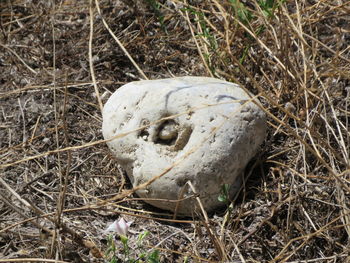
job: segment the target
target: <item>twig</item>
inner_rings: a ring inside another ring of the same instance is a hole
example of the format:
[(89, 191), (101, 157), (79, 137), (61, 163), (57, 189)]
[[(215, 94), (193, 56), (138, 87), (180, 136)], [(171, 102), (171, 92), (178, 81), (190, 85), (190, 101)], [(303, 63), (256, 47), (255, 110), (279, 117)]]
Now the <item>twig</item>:
[[(225, 251), (225, 249), (221, 241), (220, 240), (211, 228), (210, 226), (210, 222), (207, 214), (199, 197), (197, 196), (196, 199), (196, 200), (198, 203), (205, 220), (204, 223), (207, 229), (215, 247), (219, 257), (220, 257), (220, 260), (226, 261), (228, 260), (227, 255)], [(195, 195), (198, 195), (198, 194), (191, 181), (187, 181), (187, 185), (188, 184)]]
[(107, 23), (103, 17), (100, 9), (98, 0), (95, 0), (95, 4), (98, 12), (102, 20), (104, 25), (108, 31), (117, 43), (124, 53), (129, 59), (142, 77), (147, 80), (148, 79), (147, 77), (128, 52), (120, 41), (110, 28)]
[(0, 259), (0, 262), (8, 263), (9, 262), (36, 262), (57, 263), (70, 263), (67, 261), (52, 259), (34, 258), (18, 258), (14, 259)]
[(237, 245), (236, 242), (233, 241), (233, 246), (234, 244), (235, 250), (236, 250), (239, 257), (241, 261), (241, 263), (246, 263), (246, 262)]
[(21, 113), (21, 114), (23, 121), (23, 139), (22, 143), (25, 143), (27, 141), (26, 130), (26, 119), (24, 115), (24, 112), (22, 104), (20, 98), (18, 98), (18, 102)]
[[(197, 40), (191, 23), (189, 17), (187, 9), (185, 12), (186, 15), (184, 16), (187, 22), (190, 29), (191, 34), (193, 39), (195, 43), (199, 54), (201, 58), (203, 63), (205, 66), (207, 70), (207, 71), (211, 77), (215, 77), (214, 76), (211, 71), (203, 54)], [(187, 5), (187, 1), (185, 1), (186, 6)], [(183, 13), (180, 10), (181, 14)]]
[(21, 63), (29, 70), (33, 73), (36, 74), (38, 73), (28, 65), (16, 52), (7, 46), (0, 43), (0, 47), (1, 46), (9, 51), (18, 58)]
[(103, 106), (99, 91), (97, 85), (94, 70), (92, 54), (92, 49), (93, 31), (93, 17), (92, 0), (89, 0), (89, 4), (90, 22), (90, 26), (89, 45), (89, 63), (91, 76), (94, 87), (94, 88), (98, 102), (100, 109), (101, 115), (103, 111)]
[[(62, 222), (60, 225), (62, 229), (62, 231), (67, 233), (71, 235), (72, 237), (78, 244), (83, 246), (89, 249), (94, 256), (98, 258), (102, 258), (103, 254), (102, 253), (92, 241), (84, 239), (82, 236)], [(4, 186), (24, 205), (28, 208), (29, 208), (36, 214), (40, 216), (42, 216), (46, 214), (33, 204), (29, 203), (28, 201), (23, 199), (1, 178), (0, 179), (0, 183)], [(33, 224), (49, 233), (53, 236), (55, 232), (47, 229), (35, 222), (33, 222)], [(48, 216), (44, 218), (46, 218), (50, 221), (55, 224), (57, 223), (55, 219), (52, 217)], [(15, 211), (21, 214), (24, 218), (26, 218), (20, 211), (19, 209)], [(7, 200), (6, 199), (0, 192), (0, 196), (3, 200)], [(9, 201), (10, 208), (15, 209), (13, 204), (12, 206), (10, 202)]]

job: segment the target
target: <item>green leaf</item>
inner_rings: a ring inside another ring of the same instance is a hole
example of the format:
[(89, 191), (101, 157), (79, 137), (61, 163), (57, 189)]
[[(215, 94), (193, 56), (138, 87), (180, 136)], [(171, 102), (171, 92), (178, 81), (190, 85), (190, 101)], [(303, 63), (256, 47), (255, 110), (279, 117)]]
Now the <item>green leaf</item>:
[(253, 17), (252, 12), (247, 9), (245, 5), (238, 0), (230, 0), (231, 5), (233, 8), (239, 19), (242, 23), (247, 24), (251, 21)]
[(229, 202), (229, 191), (230, 185), (228, 184), (224, 184), (221, 188), (220, 193), (218, 197), (218, 200), (221, 202), (225, 202), (225, 203)]
[(127, 246), (128, 240), (128, 238), (126, 236), (122, 235), (120, 235), (120, 239), (123, 244), (123, 245)]
[(147, 261), (147, 262), (152, 263), (157, 263), (161, 262), (159, 260), (159, 251), (157, 250), (153, 250), (149, 255)]
[(118, 259), (115, 257), (114, 257), (108, 262), (111, 263), (118, 263)]
[(140, 233), (138, 237), (138, 243), (141, 244), (144, 238), (149, 235), (150, 232), (149, 231), (145, 231), (141, 233)]

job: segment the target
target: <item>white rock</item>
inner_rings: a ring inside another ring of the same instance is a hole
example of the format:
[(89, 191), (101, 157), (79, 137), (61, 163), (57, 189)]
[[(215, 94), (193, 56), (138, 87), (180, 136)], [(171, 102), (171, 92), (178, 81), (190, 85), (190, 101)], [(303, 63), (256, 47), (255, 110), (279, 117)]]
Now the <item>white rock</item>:
[[(120, 164), (126, 171), (134, 187), (138, 186), (163, 173), (173, 166), (169, 171), (145, 188), (137, 191), (138, 195), (154, 206), (167, 210), (174, 211), (176, 204), (174, 200), (188, 198), (178, 206), (178, 213), (185, 215), (191, 215), (198, 207), (198, 203), (193, 196), (193, 192), (186, 182), (190, 181), (198, 194), (205, 209), (210, 213), (223, 204), (218, 201), (218, 197), (223, 184), (231, 184), (230, 193), (231, 197), (239, 190), (241, 183), (241, 175), (248, 162), (257, 152), (265, 137), (266, 131), (266, 121), (264, 112), (251, 100), (249, 95), (237, 85), (218, 79), (202, 77), (180, 77), (178, 78), (131, 82), (119, 88), (108, 100), (103, 110), (103, 134), (105, 139), (110, 139), (119, 134), (129, 133), (125, 136), (117, 138), (108, 142), (109, 147)], [(146, 125), (150, 125), (142, 130), (138, 128)], [(136, 129), (140, 130), (127, 133)]]

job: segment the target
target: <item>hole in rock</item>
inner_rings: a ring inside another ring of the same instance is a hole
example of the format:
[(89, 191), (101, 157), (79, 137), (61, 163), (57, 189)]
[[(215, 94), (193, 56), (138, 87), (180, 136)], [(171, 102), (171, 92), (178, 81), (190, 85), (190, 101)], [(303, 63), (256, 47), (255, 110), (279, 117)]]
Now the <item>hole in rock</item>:
[[(147, 141), (149, 136), (149, 133), (148, 128), (150, 127), (147, 127), (143, 129), (139, 132), (139, 136), (137, 137), (141, 137), (143, 140)], [(146, 126), (150, 124), (150, 121), (146, 119), (142, 119), (140, 123), (140, 125), (141, 127)]]
[(168, 145), (173, 145), (176, 141), (178, 137), (178, 133), (179, 125), (173, 120), (167, 120), (162, 123), (159, 126), (155, 143), (159, 144)]
[(167, 120), (161, 124), (157, 130), (157, 134), (156, 138), (155, 143), (163, 145), (170, 146), (169, 150), (172, 151), (179, 151), (183, 149), (187, 144), (192, 134), (193, 130), (190, 126), (184, 126), (186, 125), (181, 126), (173, 120)]
[(149, 133), (147, 129), (144, 129), (140, 131), (139, 138), (140, 136), (143, 140), (147, 141), (149, 136)]
[(193, 129), (191, 127), (187, 126), (186, 127), (182, 127), (181, 131), (179, 133), (178, 138), (175, 144), (176, 144), (174, 150), (177, 151), (181, 150), (186, 146), (189, 141), (190, 138), (193, 131)]

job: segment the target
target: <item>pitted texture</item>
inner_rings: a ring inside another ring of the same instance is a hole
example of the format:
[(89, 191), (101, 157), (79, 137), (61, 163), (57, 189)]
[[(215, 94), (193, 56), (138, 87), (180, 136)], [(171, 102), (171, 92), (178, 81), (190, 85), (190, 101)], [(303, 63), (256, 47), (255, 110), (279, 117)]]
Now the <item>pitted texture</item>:
[[(142, 190), (136, 191), (139, 196), (145, 198), (146, 202), (163, 209), (174, 211), (176, 204), (173, 200), (186, 199), (178, 204), (178, 213), (185, 215), (191, 215), (198, 205), (193, 197), (193, 192), (187, 184), (189, 180), (196, 190), (206, 210), (210, 212), (223, 204), (218, 201), (220, 190), (224, 184), (230, 184), (230, 196), (236, 194), (241, 184), (241, 175), (247, 163), (256, 153), (266, 134), (266, 121), (264, 112), (252, 101), (250, 96), (242, 89), (238, 85), (214, 78), (198, 77), (181, 77), (177, 78), (131, 82), (121, 87), (112, 95), (104, 107), (103, 116), (103, 134), (105, 139), (117, 138), (107, 143), (109, 147), (120, 164), (126, 171), (133, 185), (137, 186), (150, 180), (172, 167), (169, 171)], [(121, 137), (116, 136), (124, 133), (128, 134)]]

